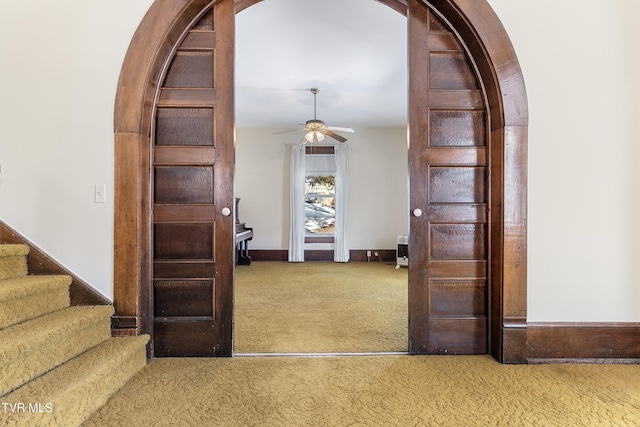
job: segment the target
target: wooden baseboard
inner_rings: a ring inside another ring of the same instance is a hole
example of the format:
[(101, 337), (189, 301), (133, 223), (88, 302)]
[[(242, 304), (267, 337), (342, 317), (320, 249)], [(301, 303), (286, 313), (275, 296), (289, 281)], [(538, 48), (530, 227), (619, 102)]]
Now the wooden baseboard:
[[(350, 260), (354, 262), (375, 262), (392, 263), (396, 263), (396, 250), (392, 249), (374, 249), (368, 250), (365, 249), (361, 250), (350, 250)], [(368, 251), (370, 250), (371, 256), (367, 256)]]
[(253, 261), (281, 262), (288, 262), (288, 250), (249, 250), (249, 255)]
[(27, 258), (28, 270), (29, 274), (38, 275), (46, 274), (63, 275), (67, 275), (72, 278), (72, 282), (70, 286), (70, 297), (72, 306), (92, 305), (111, 305), (111, 302), (94, 289), (88, 284), (76, 276), (47, 255), (40, 249), (5, 223), (0, 220), (0, 243), (11, 244), (23, 244), (30, 247), (30, 252)]
[[(375, 262), (396, 263), (396, 251), (392, 249), (371, 249), (371, 257), (367, 257), (367, 249), (361, 250), (350, 250), (350, 262)], [(288, 250), (250, 250), (249, 255), (253, 261), (269, 261), (288, 262)], [(305, 260), (313, 262), (332, 262), (334, 254), (333, 250), (305, 250)], [(373, 255), (378, 252), (378, 256)]]
[(592, 362), (606, 360), (610, 362), (636, 360), (640, 360), (640, 323), (530, 323), (527, 327), (527, 359), (529, 363), (555, 363), (568, 360), (577, 362), (584, 361)]

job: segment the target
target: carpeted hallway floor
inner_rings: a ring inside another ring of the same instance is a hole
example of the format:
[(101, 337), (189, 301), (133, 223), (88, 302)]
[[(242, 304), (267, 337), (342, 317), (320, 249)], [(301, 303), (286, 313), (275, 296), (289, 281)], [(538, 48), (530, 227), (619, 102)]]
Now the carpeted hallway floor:
[(394, 264), (376, 263), (345, 263), (315, 262), (295, 263), (269, 262), (255, 262), (250, 265), (236, 268), (234, 313), (234, 349), (236, 353), (333, 353), (366, 352), (406, 352), (408, 348), (408, 280), (406, 268), (396, 269)]
[(297, 426), (483, 426), (604, 427), (611, 426), (628, 427), (640, 425), (640, 365), (502, 365), (487, 356), (343, 356), (339, 357), (246, 357), (226, 359), (155, 359), (83, 425), (88, 427), (145, 426)]
[[(502, 365), (488, 356), (414, 356), (402, 355), (346, 356), (326, 357), (243, 357), (208, 359), (188, 358), (155, 359), (83, 425), (88, 427), (279, 426), (514, 426), (573, 427), (640, 426), (640, 365)], [(250, 269), (238, 268), (236, 272), (236, 353), (319, 353), (373, 351), (407, 351), (407, 286), (406, 269), (396, 270), (390, 265), (286, 264), (277, 270), (267, 263), (255, 263)]]

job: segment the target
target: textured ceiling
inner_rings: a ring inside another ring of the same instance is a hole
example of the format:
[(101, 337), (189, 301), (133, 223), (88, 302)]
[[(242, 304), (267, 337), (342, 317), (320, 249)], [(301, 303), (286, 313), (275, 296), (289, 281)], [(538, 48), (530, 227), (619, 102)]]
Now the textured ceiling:
[(406, 126), (407, 88), (406, 17), (375, 0), (263, 0), (236, 15), (236, 119), (238, 128), (294, 128), (313, 117), (313, 96), (308, 89), (315, 87), (320, 89), (317, 100), (317, 116), (329, 125), (353, 127), (387, 127)]

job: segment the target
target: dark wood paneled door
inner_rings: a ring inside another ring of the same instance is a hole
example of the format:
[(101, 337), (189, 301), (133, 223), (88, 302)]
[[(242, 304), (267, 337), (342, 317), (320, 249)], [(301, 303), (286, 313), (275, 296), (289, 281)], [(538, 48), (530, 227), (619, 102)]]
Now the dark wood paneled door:
[(156, 102), (152, 160), (153, 204), (152, 250), (153, 264), (152, 296), (153, 318), (153, 343), (155, 356), (230, 356), (232, 351), (232, 323), (234, 248), (234, 203), (233, 184), (234, 162), (234, 0), (220, 0), (201, 16), (183, 37), (169, 64)]
[(488, 287), (487, 274), (488, 225), (487, 220), (487, 164), (486, 133), (487, 113), (477, 78), (464, 50), (453, 33), (420, 0), (410, 0), (408, 18), (409, 46), (409, 126), (410, 131), (409, 170), (410, 175), (409, 316), (410, 352), (416, 354), (483, 354), (487, 352)]

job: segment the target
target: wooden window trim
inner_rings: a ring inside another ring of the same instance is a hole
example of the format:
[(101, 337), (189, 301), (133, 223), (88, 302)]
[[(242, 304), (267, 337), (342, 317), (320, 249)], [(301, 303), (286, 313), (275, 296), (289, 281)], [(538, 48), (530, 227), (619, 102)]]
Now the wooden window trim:
[(307, 236), (309, 237), (305, 237), (305, 243), (334, 243), (336, 239), (332, 236)]

